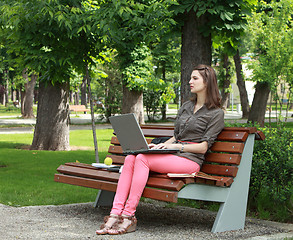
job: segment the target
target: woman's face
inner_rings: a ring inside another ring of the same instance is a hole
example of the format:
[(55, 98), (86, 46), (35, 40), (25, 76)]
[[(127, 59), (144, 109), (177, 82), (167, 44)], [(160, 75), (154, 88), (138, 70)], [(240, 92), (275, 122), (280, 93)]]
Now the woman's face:
[(191, 93), (194, 93), (198, 94), (202, 92), (206, 92), (207, 87), (202, 76), (201, 75), (198, 70), (194, 70), (191, 75), (191, 78), (189, 82), (191, 91)]

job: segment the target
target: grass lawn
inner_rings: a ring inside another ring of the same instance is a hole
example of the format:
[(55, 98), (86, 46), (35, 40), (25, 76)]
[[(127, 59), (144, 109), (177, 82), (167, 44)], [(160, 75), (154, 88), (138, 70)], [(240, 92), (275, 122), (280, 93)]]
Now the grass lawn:
[[(12, 103), (8, 103), (7, 106), (1, 105), (0, 103), (0, 116), (21, 116), (21, 108), (19, 107), (14, 107)], [(35, 104), (33, 107), (33, 111), (35, 116), (37, 115), (37, 107)]]
[[(76, 149), (88, 149), (86, 150), (64, 151), (53, 152), (55, 151), (36, 151), (24, 150), (27, 145), (31, 144), (33, 136), (32, 134), (0, 134), (0, 167), (0, 194), (0, 203), (7, 205), (17, 206), (38, 205), (54, 205), (84, 202), (90, 202), (94, 201), (98, 190), (58, 183), (54, 182), (54, 175), (58, 166), (66, 162), (73, 162), (77, 161), (85, 163), (90, 163), (95, 162), (95, 157), (91, 130), (78, 130), (70, 132), (70, 145)], [(97, 130), (97, 135), (99, 147), (100, 161), (103, 161), (107, 153), (109, 143), (112, 133), (110, 128), (105, 130)]]
[(20, 116), (21, 114), (21, 109), (19, 108), (14, 107), (12, 104), (8, 104), (10, 105), (6, 107), (0, 104), (0, 116)]

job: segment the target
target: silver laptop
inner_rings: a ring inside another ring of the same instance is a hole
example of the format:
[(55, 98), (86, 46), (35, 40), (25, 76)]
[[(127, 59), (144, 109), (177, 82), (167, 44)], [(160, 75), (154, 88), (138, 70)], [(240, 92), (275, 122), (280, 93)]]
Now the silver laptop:
[(151, 153), (174, 153), (180, 151), (177, 149), (150, 149), (141, 129), (135, 116), (132, 112), (129, 114), (125, 114), (109, 117), (110, 122), (118, 139), (123, 150), (123, 153), (128, 154)]

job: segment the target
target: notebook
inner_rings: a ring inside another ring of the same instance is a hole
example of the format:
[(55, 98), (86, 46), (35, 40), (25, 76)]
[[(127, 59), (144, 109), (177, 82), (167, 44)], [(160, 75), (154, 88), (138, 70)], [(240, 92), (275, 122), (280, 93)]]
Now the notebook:
[(151, 153), (173, 153), (181, 151), (177, 149), (150, 149), (141, 129), (135, 116), (132, 112), (129, 114), (125, 114), (109, 117), (110, 122), (118, 139), (123, 150), (123, 153), (128, 154)]

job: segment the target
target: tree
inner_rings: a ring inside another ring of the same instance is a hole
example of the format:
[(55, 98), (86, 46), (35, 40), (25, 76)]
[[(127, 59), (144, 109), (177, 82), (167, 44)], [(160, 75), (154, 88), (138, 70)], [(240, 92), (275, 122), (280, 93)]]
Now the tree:
[[(103, 36), (108, 36), (107, 41), (107, 45), (117, 51), (117, 57), (119, 60), (119, 68), (122, 75), (123, 94), (122, 113), (126, 113), (131, 112), (135, 113), (137, 118), (140, 123), (144, 123), (143, 104), (143, 84), (146, 83), (148, 72), (152, 72), (152, 67), (148, 65), (144, 65), (148, 60), (148, 49), (146, 53), (142, 52), (149, 48), (151, 43), (155, 42), (159, 35), (165, 31), (169, 23), (174, 21), (169, 17), (170, 13), (166, 7), (167, 1), (148, 1), (142, 0), (138, 1), (122, 0), (120, 1), (106, 1), (101, 4), (101, 8), (99, 9), (100, 23), (101, 28), (104, 32)], [(138, 57), (137, 52), (140, 52), (142, 55)]]
[(284, 1), (273, 1), (269, 4), (265, 4), (264, 2), (260, 2), (258, 9), (253, 15), (249, 25), (250, 40), (252, 44), (250, 49), (256, 56), (249, 66), (253, 71), (253, 75), (252, 80), (256, 82), (256, 89), (248, 121), (253, 122), (257, 122), (263, 126), (268, 98), (271, 91), (279, 103), (281, 104), (281, 100), (277, 95), (277, 88), (281, 80), (285, 81), (292, 87), (292, 73), (293, 47), (292, 28), (291, 23), (293, 6), (292, 1), (282, 0)]
[[(26, 80), (26, 82), (24, 85), (24, 89), (21, 93), (21, 109), (22, 117), (25, 118), (34, 118), (33, 107), (34, 91), (38, 76), (37, 74), (33, 73), (32, 72), (28, 78), (27, 68), (23, 70), (23, 75)], [(30, 80), (29, 78), (30, 76)]]
[(73, 68), (85, 75), (89, 65), (92, 63), (90, 56), (98, 56), (98, 52), (97, 48), (100, 44), (95, 1), (57, 0), (47, 0), (43, 1), (39, 0), (25, 1), (18, 0), (10, 2), (1, 7), (2, 19), (7, 20), (8, 26), (7, 31), (9, 38), (9, 44), (18, 56), (23, 56), (24, 65), (28, 66), (37, 73), (40, 73), (39, 89), (40, 91), (38, 105), (37, 119), (32, 146), (32, 149), (59, 150), (69, 150), (69, 116), (68, 99), (70, 74)]
[[(174, 100), (173, 93), (175, 90), (175, 86), (179, 81), (179, 77), (173, 77), (180, 74), (180, 39), (179, 32), (172, 29), (170, 31), (161, 36), (157, 43), (153, 44), (151, 49), (153, 60), (152, 59), (153, 65), (155, 78), (163, 80), (166, 83), (162, 85), (159, 81), (157, 87), (148, 88), (151, 94), (148, 98), (155, 98), (156, 95), (160, 96), (156, 99), (160, 105), (154, 105), (154, 102), (148, 102), (156, 112), (160, 107), (162, 120), (167, 120), (166, 110), (167, 112), (167, 104), (172, 100)], [(169, 86), (173, 88), (171, 94)], [(162, 97), (168, 95), (168, 98)], [(164, 92), (164, 95), (161, 93)]]
[(243, 73), (241, 60), (240, 58), (239, 49), (237, 49), (236, 53), (233, 57), (236, 70), (237, 84), (239, 91), (240, 95), (240, 99), (242, 110), (242, 118), (248, 119), (250, 109), (247, 91), (245, 85), (245, 83)]
[(246, 0), (229, 1), (213, 0), (204, 1), (182, 0), (177, 0), (173, 5), (171, 9), (174, 10), (174, 18), (178, 23), (178, 27), (182, 26), (181, 31), (182, 35), (181, 62), (181, 98), (183, 102), (189, 99), (189, 92), (188, 82), (194, 65), (203, 64), (211, 65), (212, 57), (212, 42), (218, 34), (223, 37), (233, 46), (233, 41), (235, 41), (235, 34), (239, 36), (237, 32), (245, 28), (245, 22), (244, 13), (249, 10), (250, 4), (254, 1)]

